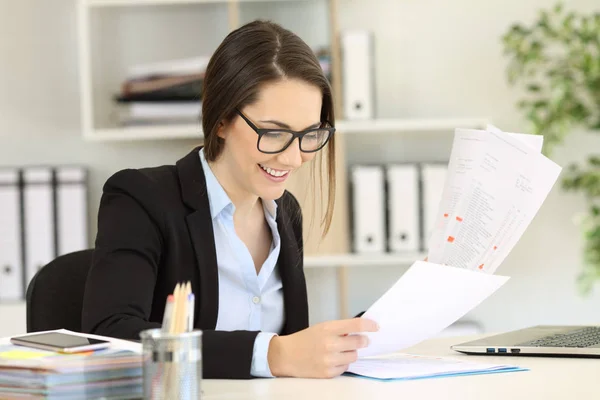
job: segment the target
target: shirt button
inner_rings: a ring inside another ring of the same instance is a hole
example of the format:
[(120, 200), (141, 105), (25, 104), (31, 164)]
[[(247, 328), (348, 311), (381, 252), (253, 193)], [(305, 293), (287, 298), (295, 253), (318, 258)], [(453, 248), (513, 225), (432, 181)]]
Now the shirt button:
[(252, 300), (254, 304), (256, 304), (260, 303), (260, 297), (255, 296)]

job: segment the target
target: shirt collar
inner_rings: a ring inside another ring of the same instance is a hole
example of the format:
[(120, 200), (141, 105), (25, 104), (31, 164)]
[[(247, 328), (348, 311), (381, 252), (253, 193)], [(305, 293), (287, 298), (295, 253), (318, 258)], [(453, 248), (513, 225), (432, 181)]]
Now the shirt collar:
[(273, 220), (277, 219), (276, 218), (277, 204), (274, 200), (270, 200), (266, 201), (261, 199), (263, 206), (264, 210), (268, 213)]
[(229, 197), (217, 179), (209, 165), (205, 157), (203, 147), (199, 152), (203, 170), (206, 182), (210, 208), (211, 212), (211, 216), (213, 219), (221, 213), (226, 207), (230, 206), (233, 213), (234, 206)]
[[(204, 148), (201, 148), (199, 153), (206, 182), (210, 208), (211, 212), (211, 216), (213, 219), (221, 213), (226, 208), (230, 208), (233, 215), (235, 207), (227, 194), (217, 179), (209, 165), (205, 157)], [(277, 203), (273, 200), (268, 201), (262, 201), (263, 208), (274, 221), (276, 219)]]

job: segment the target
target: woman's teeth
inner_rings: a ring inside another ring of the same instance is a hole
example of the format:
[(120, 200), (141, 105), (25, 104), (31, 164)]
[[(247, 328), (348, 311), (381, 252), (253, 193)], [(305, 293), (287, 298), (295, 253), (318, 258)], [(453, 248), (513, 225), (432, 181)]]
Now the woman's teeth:
[(264, 170), (271, 175), (275, 177), (281, 177), (286, 175), (290, 171), (280, 171), (274, 170), (268, 167), (263, 166), (259, 164), (260, 167)]

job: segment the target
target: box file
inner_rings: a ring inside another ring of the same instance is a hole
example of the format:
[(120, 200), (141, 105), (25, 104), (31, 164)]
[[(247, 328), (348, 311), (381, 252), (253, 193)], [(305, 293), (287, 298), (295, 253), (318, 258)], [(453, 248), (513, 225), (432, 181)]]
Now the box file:
[(55, 188), (56, 194), (55, 199), (56, 225), (56, 244), (58, 256), (72, 252), (89, 248), (88, 242), (87, 203), (87, 172), (85, 168), (77, 166), (65, 166), (63, 167), (57, 167), (55, 171)]
[(381, 253), (385, 252), (385, 223), (386, 219), (385, 212), (384, 174), (382, 166), (354, 166), (351, 168), (352, 212), (353, 212), (352, 219), (354, 251), (358, 253)]
[(52, 167), (28, 167), (23, 169), (23, 185), (24, 235), (24, 258), (26, 287), (39, 269), (55, 258), (54, 211), (54, 197), (52, 181)]
[(390, 252), (418, 252), (420, 245), (420, 222), (419, 183), (419, 173), (417, 164), (391, 164), (386, 167), (387, 191), (387, 203), (389, 231), (388, 234), (388, 248)]
[(373, 37), (371, 32), (364, 30), (349, 30), (341, 33), (343, 102), (344, 115), (346, 119), (352, 120), (361, 119), (372, 119), (374, 116), (374, 96)]
[(21, 300), (24, 296), (24, 283), (22, 259), (22, 244), (21, 209), (20, 176), (18, 169), (7, 169), (0, 170), (0, 302)]

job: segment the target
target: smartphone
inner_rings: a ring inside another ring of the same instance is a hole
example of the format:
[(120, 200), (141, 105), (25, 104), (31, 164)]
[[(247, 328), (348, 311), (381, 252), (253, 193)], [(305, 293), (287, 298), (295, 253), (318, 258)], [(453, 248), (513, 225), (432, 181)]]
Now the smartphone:
[(55, 332), (34, 334), (12, 337), (10, 340), (12, 344), (64, 353), (75, 353), (101, 349), (109, 347), (111, 343), (109, 341), (94, 339), (65, 333)]

